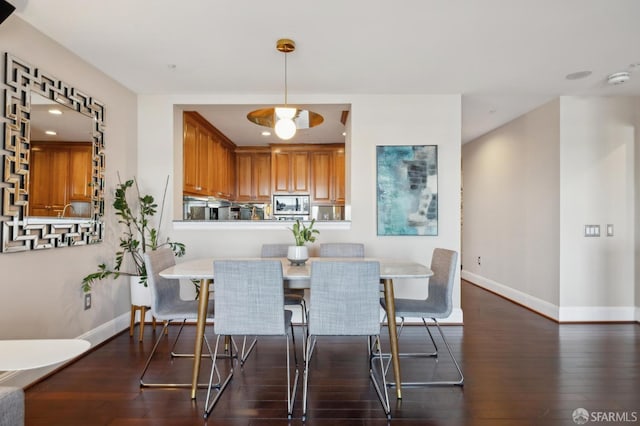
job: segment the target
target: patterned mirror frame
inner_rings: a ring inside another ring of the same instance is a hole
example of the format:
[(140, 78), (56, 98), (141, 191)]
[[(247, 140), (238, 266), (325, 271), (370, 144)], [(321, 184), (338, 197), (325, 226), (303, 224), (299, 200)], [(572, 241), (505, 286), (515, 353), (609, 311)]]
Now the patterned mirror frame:
[[(0, 229), (1, 244), (0, 251), (3, 253), (92, 244), (102, 241), (103, 235), (105, 154), (104, 153), (104, 104), (64, 82), (48, 74), (42, 70), (6, 53), (5, 58), (5, 82), (4, 141), (0, 152), (2, 179), (0, 186), (1, 203), (0, 218), (2, 222)], [(91, 206), (91, 216), (86, 220), (67, 220), (59, 218), (31, 220), (27, 217), (29, 196), (30, 118), (32, 93), (36, 93), (74, 110), (92, 119), (93, 159)]]

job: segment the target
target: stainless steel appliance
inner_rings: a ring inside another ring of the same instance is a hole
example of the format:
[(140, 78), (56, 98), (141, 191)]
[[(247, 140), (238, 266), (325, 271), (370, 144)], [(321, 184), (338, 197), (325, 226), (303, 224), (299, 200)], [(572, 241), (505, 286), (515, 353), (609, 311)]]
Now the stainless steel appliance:
[(306, 194), (287, 195), (275, 194), (273, 196), (273, 217), (277, 220), (308, 220), (310, 213), (310, 196)]

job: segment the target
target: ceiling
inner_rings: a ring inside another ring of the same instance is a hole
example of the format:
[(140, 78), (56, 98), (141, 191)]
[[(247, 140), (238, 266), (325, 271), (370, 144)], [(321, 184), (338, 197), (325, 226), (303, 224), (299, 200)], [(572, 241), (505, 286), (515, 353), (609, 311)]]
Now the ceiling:
[[(406, 0), (399, 2), (376, 0), (325, 0), (316, 2), (272, 0), (268, 2), (193, 0), (114, 0), (99, 2), (80, 0), (8, 0), (17, 7), (15, 14), (138, 94), (189, 94), (216, 93), (284, 99), (284, 55), (275, 49), (276, 40), (283, 37), (294, 39), (298, 49), (287, 56), (289, 102), (304, 102), (304, 95), (353, 96), (359, 94), (462, 94), (462, 143), (473, 139), (560, 95), (640, 95), (640, 0)], [(245, 119), (247, 112), (265, 105), (207, 106), (193, 106), (238, 144), (257, 144), (266, 142), (260, 135), (261, 128)], [(349, 104), (315, 106), (311, 109), (325, 111), (325, 123), (298, 135), (294, 141), (336, 141), (344, 129), (336, 119)], [(632, 79), (621, 85), (606, 85), (606, 75), (629, 70)], [(567, 74), (591, 70), (591, 76), (576, 80), (566, 79)]]

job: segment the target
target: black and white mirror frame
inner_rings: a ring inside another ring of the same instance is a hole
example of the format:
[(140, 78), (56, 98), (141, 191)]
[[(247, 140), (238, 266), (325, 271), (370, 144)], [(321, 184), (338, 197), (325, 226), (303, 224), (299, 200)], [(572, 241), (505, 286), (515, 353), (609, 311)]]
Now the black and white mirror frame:
[[(0, 152), (2, 179), (0, 186), (1, 203), (0, 208), (0, 235), (2, 243), (0, 249), (2, 253), (92, 244), (102, 241), (103, 235), (105, 154), (104, 153), (104, 104), (44, 71), (5, 52), (5, 84), (4, 139)], [(93, 149), (92, 153), (91, 208), (90, 218), (82, 220), (63, 218), (39, 218), (35, 220), (28, 217), (29, 189), (30, 129), (31, 96), (33, 92), (74, 110), (92, 119), (92, 131)]]

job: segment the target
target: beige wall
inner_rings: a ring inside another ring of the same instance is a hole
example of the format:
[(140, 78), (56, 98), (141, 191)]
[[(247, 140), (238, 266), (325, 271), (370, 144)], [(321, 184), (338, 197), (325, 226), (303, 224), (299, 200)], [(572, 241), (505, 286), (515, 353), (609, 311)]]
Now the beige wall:
[[(82, 277), (95, 269), (97, 264), (112, 260), (115, 245), (114, 240), (111, 203), (116, 171), (125, 176), (132, 176), (136, 170), (136, 96), (131, 92), (13, 15), (0, 26), (0, 51), (9, 52), (17, 57), (38, 67), (101, 101), (105, 104), (106, 185), (109, 196), (106, 209), (108, 221), (105, 242), (94, 246), (60, 248), (29, 252), (0, 254), (0, 335), (0, 339), (23, 338), (70, 338), (90, 334), (94, 342), (121, 330), (112, 320), (129, 312), (129, 287), (111, 282), (98, 285), (93, 293), (93, 307), (85, 312), (83, 308), (83, 294), (80, 287)], [(2, 71), (4, 83), (4, 58)], [(4, 100), (4, 84), (2, 94)]]
[(463, 276), (551, 316), (556, 315), (559, 301), (559, 177), (560, 169), (559, 146), (559, 102), (555, 100), (463, 146), (462, 151), (463, 185)]
[[(463, 235), (463, 276), (469, 279), (560, 321), (591, 321), (630, 320), (638, 318), (638, 298), (636, 237), (637, 229), (637, 152), (640, 99), (636, 97), (562, 97), (505, 125), (463, 147), (464, 218)], [(584, 224), (601, 225), (601, 238), (584, 238)], [(614, 236), (606, 237), (606, 224), (614, 224)], [(482, 265), (477, 264), (477, 256), (482, 256)]]

